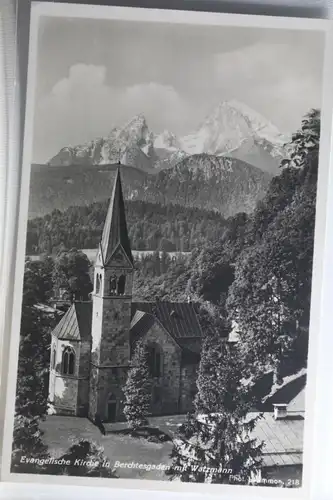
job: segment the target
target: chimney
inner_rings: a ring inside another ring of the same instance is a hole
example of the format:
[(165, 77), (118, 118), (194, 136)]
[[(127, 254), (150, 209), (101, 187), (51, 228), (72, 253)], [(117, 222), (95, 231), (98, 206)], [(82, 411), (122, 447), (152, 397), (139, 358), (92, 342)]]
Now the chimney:
[(283, 419), (287, 417), (287, 404), (283, 403), (284, 404), (273, 404), (274, 412), (274, 419), (277, 420)]

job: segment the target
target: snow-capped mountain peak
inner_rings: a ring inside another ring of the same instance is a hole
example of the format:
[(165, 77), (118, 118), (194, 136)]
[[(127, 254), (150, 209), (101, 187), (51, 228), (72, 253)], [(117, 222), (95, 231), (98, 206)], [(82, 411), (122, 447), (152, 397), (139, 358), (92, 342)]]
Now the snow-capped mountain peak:
[(126, 164), (150, 172), (171, 167), (182, 161), (185, 157), (197, 154), (205, 154), (217, 156), (224, 156), (228, 155), (248, 162), (266, 171), (277, 172), (279, 163), (286, 153), (284, 146), (288, 139), (268, 120), (245, 104), (235, 100), (220, 102), (212, 111), (195, 131), (183, 137), (178, 137), (167, 129), (156, 135), (149, 129), (144, 113), (137, 114), (123, 125), (112, 128), (107, 136), (98, 138), (84, 144), (65, 147), (48, 163), (51, 165), (100, 164), (107, 164), (121, 161)]
[(160, 134), (155, 136), (154, 143), (154, 147), (158, 149), (163, 149), (172, 150), (174, 151), (180, 148), (179, 140), (177, 138), (174, 134), (167, 130), (165, 130)]
[(200, 154), (205, 153), (218, 155), (230, 152), (240, 146), (244, 140), (251, 136), (251, 131), (248, 123), (244, 116), (235, 108), (225, 103), (220, 103), (204, 121), (198, 129), (193, 133), (186, 136), (181, 139), (182, 148), (189, 154)]
[(269, 153), (273, 158), (278, 157), (282, 154), (283, 146), (288, 140), (273, 124), (248, 106), (236, 100), (222, 101), (207, 117), (196, 131), (180, 139), (181, 146), (184, 151), (189, 154), (200, 154), (204, 153), (213, 154), (218, 156), (228, 154), (246, 147), (247, 150), (259, 146)]
[(248, 122), (251, 129), (259, 136), (276, 144), (284, 145), (288, 141), (288, 137), (280, 132), (275, 125), (274, 125), (267, 119), (244, 103), (236, 100), (229, 100), (231, 101), (226, 101), (221, 105), (227, 106), (233, 109), (238, 111)]
[(126, 141), (130, 140), (133, 144), (141, 141), (145, 141), (148, 137), (150, 133), (148, 127), (144, 114), (138, 114), (126, 123), (122, 128), (117, 130), (116, 138), (122, 139)]

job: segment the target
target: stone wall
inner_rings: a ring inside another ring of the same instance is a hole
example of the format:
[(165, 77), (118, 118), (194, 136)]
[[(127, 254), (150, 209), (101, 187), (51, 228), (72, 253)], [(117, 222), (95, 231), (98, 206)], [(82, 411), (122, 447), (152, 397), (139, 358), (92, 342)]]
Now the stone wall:
[(50, 345), (51, 353), (50, 358), (49, 379), (49, 387), (48, 396), (50, 401), (52, 402), (54, 401), (55, 391), (55, 385), (56, 375), (55, 366), (53, 366), (53, 362), (55, 361), (56, 363), (57, 352), (57, 348), (58, 342), (56, 337), (52, 335), (51, 338), (51, 347)]
[(131, 299), (122, 297), (103, 298), (94, 295), (93, 300), (92, 338), (92, 362), (96, 365), (105, 365), (120, 366), (128, 364), (130, 354), (129, 341), (129, 336), (131, 316)]
[(78, 385), (77, 408), (77, 416), (88, 416), (89, 390), (90, 368), (91, 345), (91, 341), (85, 341), (80, 343), (80, 355), (78, 376), (79, 378)]
[(181, 359), (181, 349), (173, 339), (157, 321), (142, 339), (147, 343), (156, 343), (160, 347), (162, 354), (162, 363), (161, 377), (154, 379), (152, 391), (152, 414), (156, 415), (161, 414), (170, 414), (179, 412), (180, 404), (180, 381)]
[(56, 412), (56, 413), (60, 414), (77, 415), (77, 405), (78, 383), (78, 379), (71, 377), (65, 377), (56, 375), (55, 380), (55, 392), (53, 402)]
[[(133, 269), (121, 249), (118, 258), (112, 267), (103, 268), (98, 264), (95, 268), (92, 321), (91, 371), (90, 376), (89, 399), (89, 416), (93, 421), (97, 415), (106, 422), (110, 417), (110, 406), (108, 403), (112, 393), (116, 408), (115, 412), (117, 420), (122, 418), (123, 398), (122, 388), (125, 383), (127, 370), (130, 360), (130, 340), (129, 336), (131, 319), (131, 300), (133, 276)], [(118, 296), (118, 290), (110, 291), (110, 278), (118, 280), (121, 275), (126, 277), (124, 293)], [(96, 290), (96, 275), (99, 275), (100, 288)]]
[(194, 399), (197, 391), (196, 382), (197, 376), (198, 364), (189, 364), (182, 367), (181, 374), (181, 400), (180, 411), (184, 413), (193, 410), (193, 405)]
[[(59, 413), (75, 415), (77, 408), (78, 382), (79, 360), (80, 349), (79, 342), (71, 342), (63, 340), (59, 340), (52, 335), (51, 350), (50, 383), (49, 384), (49, 396), (54, 405), (56, 412)], [(62, 357), (64, 349), (69, 345), (73, 350), (75, 354), (75, 362), (74, 375), (62, 375)], [(52, 351), (55, 349), (56, 354), (54, 367), (52, 364), (53, 360)]]
[(124, 399), (123, 388), (126, 382), (128, 367), (119, 367), (107, 368), (91, 366), (90, 388), (89, 399), (89, 418), (94, 421), (97, 413), (103, 422), (110, 421), (110, 416), (108, 413), (108, 405), (110, 401), (114, 401), (116, 405), (116, 412), (115, 417), (117, 421), (124, 419), (123, 411), (124, 403)]
[[(49, 397), (54, 406), (56, 413), (82, 416), (86, 416), (88, 408), (90, 353), (90, 341), (83, 342), (59, 340), (52, 335), (51, 348), (51, 361), (50, 370)], [(62, 358), (63, 352), (67, 345), (71, 347), (75, 354), (75, 366), (73, 375), (62, 374)], [(54, 349), (56, 354), (55, 359), (55, 364), (53, 367), (53, 354)]]
[(94, 421), (97, 413), (97, 406), (98, 394), (97, 390), (98, 386), (98, 379), (99, 371), (97, 367), (91, 364), (90, 367), (89, 393), (89, 399), (88, 416), (90, 420)]

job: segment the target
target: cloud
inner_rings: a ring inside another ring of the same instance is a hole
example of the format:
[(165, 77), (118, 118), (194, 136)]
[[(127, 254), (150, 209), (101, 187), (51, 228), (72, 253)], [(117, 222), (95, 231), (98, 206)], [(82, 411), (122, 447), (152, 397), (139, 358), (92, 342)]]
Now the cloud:
[(103, 87), (106, 77), (106, 69), (104, 66), (100, 66), (81, 64), (77, 64), (69, 68), (69, 76), (57, 82), (52, 89), (50, 93), (59, 98), (75, 97), (75, 94), (72, 94), (72, 91), (89, 91), (95, 87)]
[[(107, 135), (113, 126), (122, 124), (134, 115), (142, 112), (146, 116), (149, 126), (154, 130), (161, 123), (172, 129), (177, 123), (180, 114), (191, 115), (190, 110), (186, 103), (173, 87), (154, 82), (143, 83), (121, 88), (112, 87), (107, 82), (107, 72), (105, 66), (78, 64), (70, 67), (67, 77), (60, 80), (54, 85), (49, 93), (37, 101), (36, 106), (34, 144), (35, 161), (46, 161), (61, 148), (66, 145), (73, 145), (83, 143), (102, 135)], [(108, 77), (112, 80), (112, 74)]]
[(179, 124), (179, 117), (185, 114), (188, 116), (192, 114), (190, 107), (173, 87), (164, 85), (154, 82), (150, 82), (125, 88), (122, 98), (122, 104), (124, 108), (128, 110), (128, 114), (138, 113), (141, 112), (145, 114), (150, 124), (153, 129), (160, 128), (162, 121), (165, 125), (165, 127), (174, 130)]
[(308, 54), (296, 39), (294, 45), (282, 41), (278, 43), (256, 43), (237, 51), (215, 55), (215, 75), (225, 93), (233, 92), (233, 97), (244, 101), (276, 124), (282, 131), (291, 132), (300, 125), (300, 121), (303, 115), (312, 107), (320, 106), (321, 92), (321, 71), (322, 61), (319, 56), (314, 64), (309, 64)]
[(55, 154), (60, 148), (69, 144), (73, 145), (80, 142), (85, 142), (93, 138), (94, 133), (100, 134), (112, 121), (111, 115), (112, 103), (115, 98), (111, 88), (105, 84), (106, 70), (104, 66), (78, 64), (70, 68), (68, 76), (58, 81), (53, 87), (49, 93), (36, 101), (35, 132), (34, 141), (38, 155), (38, 161), (45, 161), (50, 158), (39, 158), (47, 154)]

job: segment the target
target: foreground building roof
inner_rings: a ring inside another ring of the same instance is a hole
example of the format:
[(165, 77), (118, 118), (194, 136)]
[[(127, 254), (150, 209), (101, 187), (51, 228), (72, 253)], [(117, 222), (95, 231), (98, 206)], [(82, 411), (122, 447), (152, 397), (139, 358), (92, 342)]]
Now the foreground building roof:
[[(266, 467), (280, 466), (301, 465), (303, 460), (303, 440), (304, 418), (299, 416), (295, 417), (290, 415), (283, 419), (275, 420), (273, 412), (265, 412), (258, 421), (250, 437), (256, 438), (260, 442), (264, 441), (263, 456), (263, 466)], [(258, 413), (251, 413), (248, 417), (253, 417), (259, 415)]]

